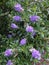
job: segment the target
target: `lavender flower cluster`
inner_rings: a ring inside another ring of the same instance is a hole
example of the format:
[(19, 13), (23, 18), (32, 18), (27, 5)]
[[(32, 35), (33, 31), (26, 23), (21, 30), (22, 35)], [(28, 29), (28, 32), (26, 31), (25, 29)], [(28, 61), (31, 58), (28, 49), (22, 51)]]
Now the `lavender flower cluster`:
[[(36, 59), (40, 59), (41, 57), (41, 55), (39, 51), (35, 49), (32, 49), (32, 57)], [(24, 11), (23, 7), (21, 6), (22, 5), (17, 3), (14, 7), (15, 11), (16, 11), (20, 13)], [(27, 25), (25, 30), (26, 30), (27, 33), (31, 33), (34, 34), (35, 32), (34, 27), (30, 26), (32, 25)], [(29, 18), (29, 19), (31, 22), (35, 22), (39, 20), (41, 18), (39, 16), (35, 15), (33, 16), (32, 14)], [(7, 58), (8, 57), (12, 55), (13, 55), (12, 49), (7, 49), (4, 54)], [(20, 17), (22, 16), (15, 15), (17, 16), (13, 16), (13, 20), (17, 22), (17, 23), (20, 22), (22, 18)], [(20, 41), (20, 45), (25, 45), (27, 43), (27, 39), (26, 38), (22, 38)], [(13, 29), (18, 29), (20, 27), (14, 23), (11, 23), (11, 26), (9, 26)], [(10, 60), (9, 59), (6, 65), (13, 65), (12, 61)]]
[(12, 61), (10, 60), (9, 59), (6, 65), (13, 65)]
[(41, 55), (39, 51), (34, 48), (32, 48), (29, 50), (32, 54), (32, 57), (39, 60), (41, 59)]

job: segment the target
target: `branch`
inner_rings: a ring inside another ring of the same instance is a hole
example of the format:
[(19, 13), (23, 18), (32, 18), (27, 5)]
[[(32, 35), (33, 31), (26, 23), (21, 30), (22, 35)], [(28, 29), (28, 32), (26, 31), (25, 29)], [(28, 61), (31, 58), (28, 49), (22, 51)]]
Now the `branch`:
[(4, 12), (6, 13), (2, 13), (0, 16), (1, 17), (9, 14), (9, 12)]

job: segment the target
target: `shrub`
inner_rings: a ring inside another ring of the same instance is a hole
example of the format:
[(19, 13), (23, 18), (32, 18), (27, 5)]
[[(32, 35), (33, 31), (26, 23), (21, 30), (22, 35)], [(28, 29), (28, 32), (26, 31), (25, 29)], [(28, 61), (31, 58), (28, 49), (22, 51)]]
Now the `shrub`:
[[(45, 0), (46, 1), (42, 0), (44, 1), (38, 0), (40, 1), (36, 0), (31, 1), (33, 0), (4, 0), (0, 1), (0, 7), (1, 5), (0, 10), (0, 56), (1, 54), (0, 58), (1, 62), (0, 60), (0, 65), (33, 65), (33, 61), (35, 65), (36, 63), (41, 61), (41, 59), (45, 58), (43, 59), (47, 59), (48, 57), (48, 51), (49, 53), (48, 49), (49, 50), (48, 46), (49, 36), (49, 28), (48, 30), (49, 24), (49, 10), (48, 12), (49, 8), (49, 1)], [(10, 51), (12, 48), (12, 52)], [(10, 54), (12, 56), (9, 56)], [(7, 54), (8, 56), (6, 56)]]

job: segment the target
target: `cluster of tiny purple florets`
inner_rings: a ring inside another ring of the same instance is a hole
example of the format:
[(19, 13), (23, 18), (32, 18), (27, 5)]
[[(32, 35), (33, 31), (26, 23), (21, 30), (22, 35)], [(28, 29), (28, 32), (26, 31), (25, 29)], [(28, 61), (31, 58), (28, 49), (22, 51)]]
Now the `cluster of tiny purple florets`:
[(10, 60), (9, 59), (6, 65), (13, 65), (12, 61)]

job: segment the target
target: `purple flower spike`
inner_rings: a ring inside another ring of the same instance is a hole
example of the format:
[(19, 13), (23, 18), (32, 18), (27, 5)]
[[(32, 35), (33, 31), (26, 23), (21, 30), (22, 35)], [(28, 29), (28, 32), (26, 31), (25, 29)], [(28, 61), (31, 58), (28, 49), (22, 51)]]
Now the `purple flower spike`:
[(35, 49), (32, 49), (32, 57), (34, 57), (36, 59), (40, 60), (41, 59), (41, 55), (39, 51)]
[(13, 65), (12, 61), (10, 60), (9, 59), (6, 65)]
[(8, 34), (8, 36), (6, 37), (11, 38), (12, 36), (12, 34)]
[(35, 22), (39, 20), (40, 18), (41, 17), (34, 15), (36, 16), (30, 16), (30, 21)]
[(20, 45), (25, 45), (26, 43), (26, 38), (20, 40)]
[(32, 26), (27, 26), (26, 28), (26, 32), (33, 32), (34, 30)]
[(14, 53), (12, 53), (12, 49), (7, 49), (4, 54), (6, 56), (10, 56)]
[(14, 7), (15, 10), (19, 12), (25, 11), (24, 10), (21, 5), (17, 3)]
[(21, 17), (19, 16), (15, 16), (14, 15), (13, 20), (18, 21), (22, 20), (21, 19)]
[(18, 26), (16, 24), (12, 23), (11, 26), (11, 28), (16, 29), (18, 29)]

